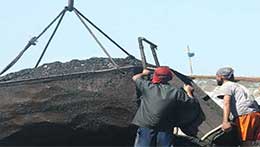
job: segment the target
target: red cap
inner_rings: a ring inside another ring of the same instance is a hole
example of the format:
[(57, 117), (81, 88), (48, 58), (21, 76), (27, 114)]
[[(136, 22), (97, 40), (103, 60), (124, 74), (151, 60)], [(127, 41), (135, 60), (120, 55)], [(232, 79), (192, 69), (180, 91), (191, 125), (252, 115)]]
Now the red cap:
[(172, 79), (172, 74), (170, 69), (168, 68), (170, 67), (164, 66), (160, 66), (162, 67), (157, 67), (154, 72), (152, 80), (152, 83), (156, 84), (157, 83), (167, 82), (168, 81)]

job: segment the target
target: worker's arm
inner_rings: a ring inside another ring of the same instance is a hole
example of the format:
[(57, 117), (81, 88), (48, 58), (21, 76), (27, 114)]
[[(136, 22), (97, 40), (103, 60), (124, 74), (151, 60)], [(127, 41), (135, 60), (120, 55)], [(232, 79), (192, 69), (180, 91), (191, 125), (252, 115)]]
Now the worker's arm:
[(224, 98), (223, 114), (223, 117), (222, 128), (224, 132), (228, 132), (231, 128), (232, 127), (230, 122), (229, 121), (230, 110), (230, 106), (231, 96), (229, 95), (225, 95)]
[(194, 90), (192, 86), (188, 85), (185, 84), (182, 90), (180, 89), (179, 88), (176, 92), (176, 100), (181, 102), (188, 103), (194, 103), (198, 101), (196, 100), (198, 99), (194, 98), (193, 93)]
[(149, 74), (151, 72), (149, 70), (145, 69), (144, 69), (142, 73), (137, 74), (132, 77), (133, 80), (135, 81), (140, 78)]

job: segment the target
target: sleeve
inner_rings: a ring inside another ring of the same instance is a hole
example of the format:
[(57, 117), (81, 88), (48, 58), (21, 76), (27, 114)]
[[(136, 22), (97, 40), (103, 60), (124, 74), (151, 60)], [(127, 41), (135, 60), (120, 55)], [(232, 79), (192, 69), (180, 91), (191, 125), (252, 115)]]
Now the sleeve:
[(222, 86), (217, 90), (216, 95), (218, 98), (222, 98), (226, 95), (232, 96), (232, 93), (231, 86), (224, 86), (226, 85)]
[(139, 78), (135, 81), (137, 89), (141, 91), (139, 92), (143, 92), (142, 93), (146, 90), (144, 89), (147, 89), (147, 87), (149, 87), (150, 82), (141, 78)]

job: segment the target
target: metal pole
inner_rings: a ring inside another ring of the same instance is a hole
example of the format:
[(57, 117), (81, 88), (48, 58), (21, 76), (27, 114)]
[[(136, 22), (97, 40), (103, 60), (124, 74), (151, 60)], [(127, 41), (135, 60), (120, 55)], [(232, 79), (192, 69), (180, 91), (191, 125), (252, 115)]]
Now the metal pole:
[(138, 37), (138, 40), (140, 52), (142, 61), (143, 68), (144, 68), (148, 67), (146, 65), (146, 62), (147, 64), (145, 55), (144, 51), (144, 47), (142, 41), (143, 41), (143, 37)]
[(151, 48), (154, 60), (157, 67), (159, 67), (160, 66), (159, 61), (157, 57), (156, 51), (155, 50), (157, 49), (157, 45), (153, 43), (145, 38), (143, 38), (143, 42), (144, 41), (149, 44), (150, 44), (150, 48)]
[(193, 75), (193, 71), (192, 64), (191, 57), (189, 57), (190, 70), (190, 74)]
[(156, 51), (155, 51), (157, 47), (157, 45), (155, 44), (143, 37), (138, 37), (139, 46), (141, 54), (142, 62), (144, 68), (148, 67), (147, 66), (147, 63), (144, 51), (143, 41), (149, 44), (152, 52), (155, 63), (158, 68), (160, 66), (159, 61), (157, 57)]
[(157, 45), (148, 40), (147, 39), (142, 37), (142, 40), (149, 44), (155, 48), (157, 48)]
[(159, 67), (160, 66), (159, 61), (157, 57), (156, 50), (155, 52), (156, 47), (152, 45), (150, 46), (152, 51), (152, 52), (156, 66)]
[(68, 10), (69, 11), (71, 11), (69, 12), (73, 11), (74, 7), (74, 0), (68, 0), (68, 8), (67, 6)]
[(190, 74), (193, 75), (192, 61), (190, 56), (189, 55), (190, 51), (189, 44), (187, 47), (187, 53), (189, 57), (189, 61), (190, 70)]

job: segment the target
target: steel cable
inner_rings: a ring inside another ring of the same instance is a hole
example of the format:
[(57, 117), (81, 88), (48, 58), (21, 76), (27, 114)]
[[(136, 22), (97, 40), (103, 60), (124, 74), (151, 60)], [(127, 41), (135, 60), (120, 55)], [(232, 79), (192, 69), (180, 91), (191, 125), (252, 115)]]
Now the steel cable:
[(0, 75), (4, 74), (4, 73), (12, 67), (21, 57), (25, 52), (26, 51), (30, 48), (31, 45), (36, 45), (37, 40), (49, 29), (52, 25), (66, 10), (67, 9), (63, 9), (58, 15), (58, 16), (55, 17), (47, 27), (45, 27), (43, 31), (37, 36), (32, 37), (28, 43), (26, 45), (23, 50), (19, 52), (18, 56), (15, 57), (17, 58), (15, 58), (1, 71)]
[(44, 55), (49, 45), (53, 38), (56, 33), (56, 32), (58, 29), (60, 25), (60, 23), (61, 23), (66, 12), (67, 11), (63, 11), (63, 12), (54, 30), (45, 47), (42, 53), (35, 66), (35, 68), (38, 67), (38, 66)]

